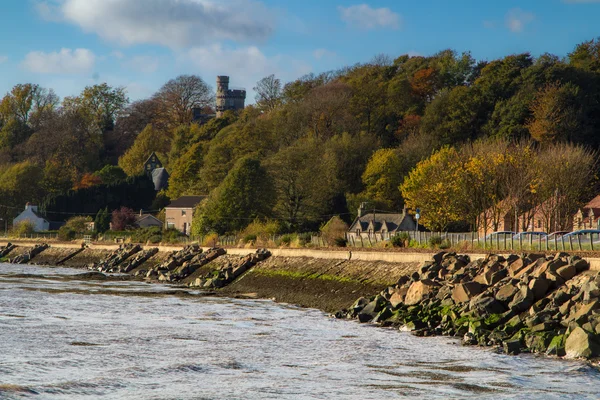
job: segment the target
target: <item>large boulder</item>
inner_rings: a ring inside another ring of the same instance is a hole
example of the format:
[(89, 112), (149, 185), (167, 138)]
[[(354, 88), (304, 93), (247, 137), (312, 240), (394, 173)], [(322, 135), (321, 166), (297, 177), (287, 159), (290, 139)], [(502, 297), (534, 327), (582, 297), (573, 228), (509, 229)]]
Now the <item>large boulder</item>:
[(509, 283), (501, 287), (500, 287), (500, 288), (496, 293), (495, 297), (496, 299), (505, 303), (509, 302), (519, 290), (516, 286), (510, 283)]
[(534, 301), (534, 297), (532, 291), (526, 286), (524, 284), (514, 296), (512, 300), (509, 304), (510, 309), (516, 312), (522, 312), (528, 310), (532, 306)]
[(441, 284), (428, 279), (419, 281), (415, 282), (410, 286), (406, 295), (404, 303), (407, 305), (415, 305), (419, 303), (426, 298), (436, 290)]
[[(487, 285), (492, 285), (496, 283), (504, 277), (506, 276), (506, 272), (503, 277), (497, 273), (504, 269), (504, 268), (500, 263), (496, 262), (492, 264), (485, 267), (483, 272), (476, 277), (474, 281)], [(492, 278), (495, 277), (495, 279)]]
[(572, 265), (566, 265), (561, 267), (556, 270), (556, 274), (562, 278), (566, 281), (572, 278), (576, 275), (577, 271), (575, 266), (571, 264)]
[(592, 335), (580, 327), (576, 327), (569, 335), (565, 343), (565, 348), (566, 358), (591, 358), (600, 355), (600, 347), (596, 341), (594, 340)]
[(571, 310), (571, 314), (569, 316), (565, 321), (565, 323), (575, 322), (579, 324), (582, 324), (588, 321), (589, 316), (593, 314), (591, 313), (598, 308), (600, 304), (598, 300), (591, 301), (592, 302), (578, 306), (575, 311)]
[(550, 286), (548, 280), (543, 277), (538, 277), (540, 278), (535, 278), (530, 281), (528, 286), (532, 293), (535, 301), (543, 298), (546, 294)]
[(458, 284), (452, 289), (452, 299), (457, 303), (461, 303), (469, 301), (475, 296), (481, 293), (485, 290), (484, 286), (478, 282), (467, 282)]
[(493, 314), (501, 314), (506, 311), (503, 305), (498, 301), (492, 297), (487, 297), (483, 294), (482, 296), (476, 297), (471, 300), (469, 305), (471, 310), (475, 312), (481, 316)]
[(408, 288), (403, 287), (405, 288), (399, 288), (394, 291), (389, 299), (390, 305), (394, 308), (403, 303), (406, 297), (407, 291), (408, 293)]

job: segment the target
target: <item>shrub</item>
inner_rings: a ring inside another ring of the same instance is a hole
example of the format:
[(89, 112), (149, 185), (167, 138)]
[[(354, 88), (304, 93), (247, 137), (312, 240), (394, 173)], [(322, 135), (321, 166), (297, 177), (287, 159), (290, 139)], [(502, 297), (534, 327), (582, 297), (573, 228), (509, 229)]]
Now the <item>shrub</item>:
[(407, 247), (411, 239), (410, 236), (411, 235), (407, 232), (401, 232), (401, 233), (394, 236), (390, 239), (390, 242), (393, 247)]
[(255, 243), (257, 239), (257, 235), (255, 234), (248, 234), (244, 236), (243, 241), (244, 244), (251, 243)]
[(71, 218), (66, 222), (64, 226), (69, 228), (75, 232), (78, 233), (83, 233), (87, 231), (87, 223), (92, 222), (92, 218), (88, 216), (76, 216)]
[(329, 245), (337, 245), (338, 240), (342, 238), (345, 239), (345, 235), (348, 230), (348, 225), (338, 216), (333, 216), (320, 230), (323, 238), (325, 242)]
[(22, 236), (29, 235), (35, 232), (35, 226), (32, 222), (28, 220), (24, 220), (14, 225), (11, 231), (11, 236), (18, 237)]
[(131, 209), (126, 207), (122, 207), (118, 210), (114, 210), (112, 213), (112, 217), (111, 221), (112, 225), (112, 230), (121, 231), (134, 225), (136, 221), (136, 216), (135, 212)]
[(284, 234), (279, 240), (279, 245), (281, 245), (290, 246), (293, 240), (295, 235), (288, 234)]
[(133, 231), (130, 237), (132, 242), (145, 243), (151, 239), (149, 238), (159, 236), (158, 241), (152, 243), (159, 243), (162, 239), (162, 231), (160, 227), (147, 227), (149, 228), (144, 228)]
[(438, 247), (442, 244), (443, 240), (442, 240), (441, 236), (432, 236), (429, 240), (429, 245), (432, 247)]
[(347, 245), (347, 241), (346, 239), (341, 237), (338, 237), (334, 239), (335, 246), (338, 247), (346, 247)]
[(311, 243), (312, 241), (312, 234), (310, 233), (302, 233), (298, 234), (298, 244), (301, 246), (306, 246), (306, 245)]
[(77, 232), (76, 230), (71, 227), (67, 225), (63, 225), (65, 226), (60, 227), (58, 231), (58, 239), (61, 241), (71, 241), (75, 239)]
[(205, 236), (204, 236), (202, 244), (203, 246), (216, 247), (218, 243), (219, 234), (215, 233), (210, 233)]
[(245, 228), (242, 232), (244, 238), (250, 236), (254, 236), (254, 243), (259, 239), (266, 242), (274, 235), (278, 234), (281, 230), (281, 227), (278, 221), (272, 220), (261, 221), (256, 219)]
[(171, 243), (179, 242), (182, 238), (186, 237), (186, 236), (176, 229), (172, 228), (168, 229), (167, 229), (162, 232), (162, 239), (164, 242)]

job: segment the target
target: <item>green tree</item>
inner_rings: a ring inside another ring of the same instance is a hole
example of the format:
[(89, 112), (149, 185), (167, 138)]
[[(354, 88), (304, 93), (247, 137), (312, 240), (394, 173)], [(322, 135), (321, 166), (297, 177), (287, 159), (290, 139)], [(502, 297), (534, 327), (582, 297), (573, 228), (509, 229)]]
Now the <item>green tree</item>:
[(368, 198), (386, 204), (388, 209), (394, 209), (399, 210), (402, 206), (402, 199), (401, 194), (398, 188), (402, 182), (405, 173), (403, 161), (396, 149), (380, 149), (374, 153), (370, 159), (362, 176), (362, 180), (365, 186), (364, 195)]
[(123, 170), (123, 169), (118, 166), (109, 165), (105, 165), (101, 170), (95, 172), (94, 175), (100, 178), (102, 182), (107, 185), (115, 184), (123, 181), (127, 178), (127, 174)]
[(86, 87), (78, 97), (66, 97), (63, 102), (63, 107), (79, 112), (89, 117), (97, 126), (101, 131), (112, 130), (114, 126), (117, 116), (128, 104), (129, 100), (124, 87), (113, 88), (106, 83)]
[(203, 155), (206, 145), (202, 142), (194, 144), (189, 150), (180, 157), (173, 163), (169, 180), (169, 184), (168, 193), (169, 197), (174, 199), (184, 195), (199, 195), (207, 192), (200, 175), (200, 171), (203, 165)]
[(95, 228), (97, 232), (102, 233), (106, 232), (110, 229), (111, 215), (108, 210), (108, 208), (104, 208), (104, 209), (99, 210), (94, 220), (95, 224)]
[(201, 206), (195, 213), (192, 226), (194, 235), (200, 235), (212, 232), (222, 234), (241, 230), (252, 221), (257, 218), (264, 218), (269, 216), (271, 212), (273, 195), (271, 182), (265, 170), (256, 159), (247, 157), (239, 160), (224, 180), (210, 195), (205, 205)]
[(132, 176), (139, 175), (144, 173), (144, 163), (154, 151), (164, 163), (168, 163), (167, 156), (170, 142), (167, 136), (162, 132), (156, 129), (152, 125), (148, 125), (138, 136), (132, 146), (123, 156), (119, 158), (119, 165), (128, 176)]

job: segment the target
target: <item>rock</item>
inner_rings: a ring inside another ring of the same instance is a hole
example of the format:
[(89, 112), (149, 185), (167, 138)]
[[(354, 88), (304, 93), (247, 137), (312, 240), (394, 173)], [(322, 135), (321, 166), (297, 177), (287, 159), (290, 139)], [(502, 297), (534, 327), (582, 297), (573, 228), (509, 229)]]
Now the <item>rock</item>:
[(419, 303), (427, 297), (440, 286), (440, 284), (430, 280), (425, 280), (414, 282), (409, 288), (404, 301), (406, 305), (414, 305)]
[(557, 290), (552, 297), (552, 301), (555, 306), (560, 306), (569, 300), (572, 296), (572, 295), (568, 293), (563, 290)]
[(562, 278), (566, 281), (572, 278), (576, 275), (577, 271), (575, 266), (573, 265), (566, 265), (561, 267), (556, 270), (556, 274)]
[(399, 287), (404, 285), (409, 282), (411, 281), (410, 277), (406, 275), (404, 275), (400, 277), (396, 284)]
[(533, 294), (527, 286), (522, 286), (518, 292), (515, 295), (512, 300), (509, 304), (509, 308), (517, 312), (522, 312), (527, 310), (533, 303), (534, 299)]
[(528, 286), (531, 291), (533, 295), (534, 301), (538, 300), (544, 297), (549, 288), (549, 282), (545, 278), (541, 277), (539, 278), (535, 278), (530, 281)]
[(521, 348), (521, 344), (520, 340), (508, 340), (503, 342), (503, 349), (506, 354), (513, 355), (518, 355), (520, 352)]
[(569, 335), (565, 342), (565, 358), (587, 358), (585, 359), (600, 355), (600, 347), (593, 339), (592, 335), (587, 332), (580, 327), (576, 327)]
[(483, 292), (485, 288), (484, 286), (477, 282), (469, 282), (465, 283), (457, 284), (452, 290), (452, 298), (456, 303), (460, 303), (469, 301), (475, 296)]
[(437, 264), (441, 263), (443, 259), (444, 255), (445, 255), (448, 253), (443, 251), (441, 252), (439, 252), (432, 257), (434, 262)]
[(590, 266), (588, 261), (581, 259), (579, 259), (573, 263), (573, 265), (575, 268), (577, 273), (579, 273), (588, 270)]
[(496, 299), (505, 303), (508, 303), (519, 290), (517, 287), (512, 284), (507, 284), (503, 286), (497, 291), (497, 292), (495, 296)]
[(486, 266), (483, 272), (473, 280), (482, 284), (488, 285), (492, 285), (503, 278), (505, 275), (501, 277), (495, 282), (492, 281), (492, 276), (503, 269), (503, 266), (499, 263), (496, 262), (491, 265)]
[(516, 260), (509, 264), (508, 270), (510, 276), (514, 276), (520, 271), (528, 265), (528, 263), (525, 259), (521, 258), (516, 259)]
[(399, 305), (403, 303), (405, 298), (408, 291), (408, 288), (399, 288), (401, 289), (396, 289), (389, 299), (389, 301), (392, 307), (395, 308)]
[(597, 309), (599, 305), (598, 299), (587, 304), (581, 305), (580, 304), (574, 313), (571, 309), (571, 313), (565, 321), (567, 324), (573, 321), (578, 324), (582, 324), (587, 322), (589, 316), (591, 315), (592, 311)]
[(470, 301), (470, 310), (474, 311), (480, 315), (499, 314), (503, 313), (506, 311), (503, 305), (492, 297), (479, 296), (474, 298)]
[(565, 335), (561, 334), (553, 337), (550, 343), (547, 348), (546, 354), (551, 355), (555, 355), (561, 357), (565, 356)]

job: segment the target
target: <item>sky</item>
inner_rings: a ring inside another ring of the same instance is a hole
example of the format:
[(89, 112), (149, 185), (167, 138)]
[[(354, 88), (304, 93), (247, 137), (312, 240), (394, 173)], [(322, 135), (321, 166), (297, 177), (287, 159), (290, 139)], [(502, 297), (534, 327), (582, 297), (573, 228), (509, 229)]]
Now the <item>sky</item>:
[(577, 44), (600, 36), (600, 0), (375, 0), (353, 1), (331, 0), (0, 0), (0, 96), (19, 83), (35, 83), (55, 90), (60, 97), (77, 95), (87, 86), (105, 82), (112, 86), (124, 86), (132, 100), (149, 97), (170, 79), (182, 74), (198, 74), (214, 88), (217, 75), (230, 75), (230, 86), (247, 88), (247, 103), (254, 102), (252, 89), (258, 80), (272, 73), (286, 83), (310, 72), (317, 73), (371, 60), (375, 55), (386, 54), (393, 58), (405, 54), (426, 56), (450, 48), (458, 52), (469, 51), (477, 60), (489, 60), (516, 53), (529, 52), (535, 56), (548, 52), (562, 57), (567, 55)]

